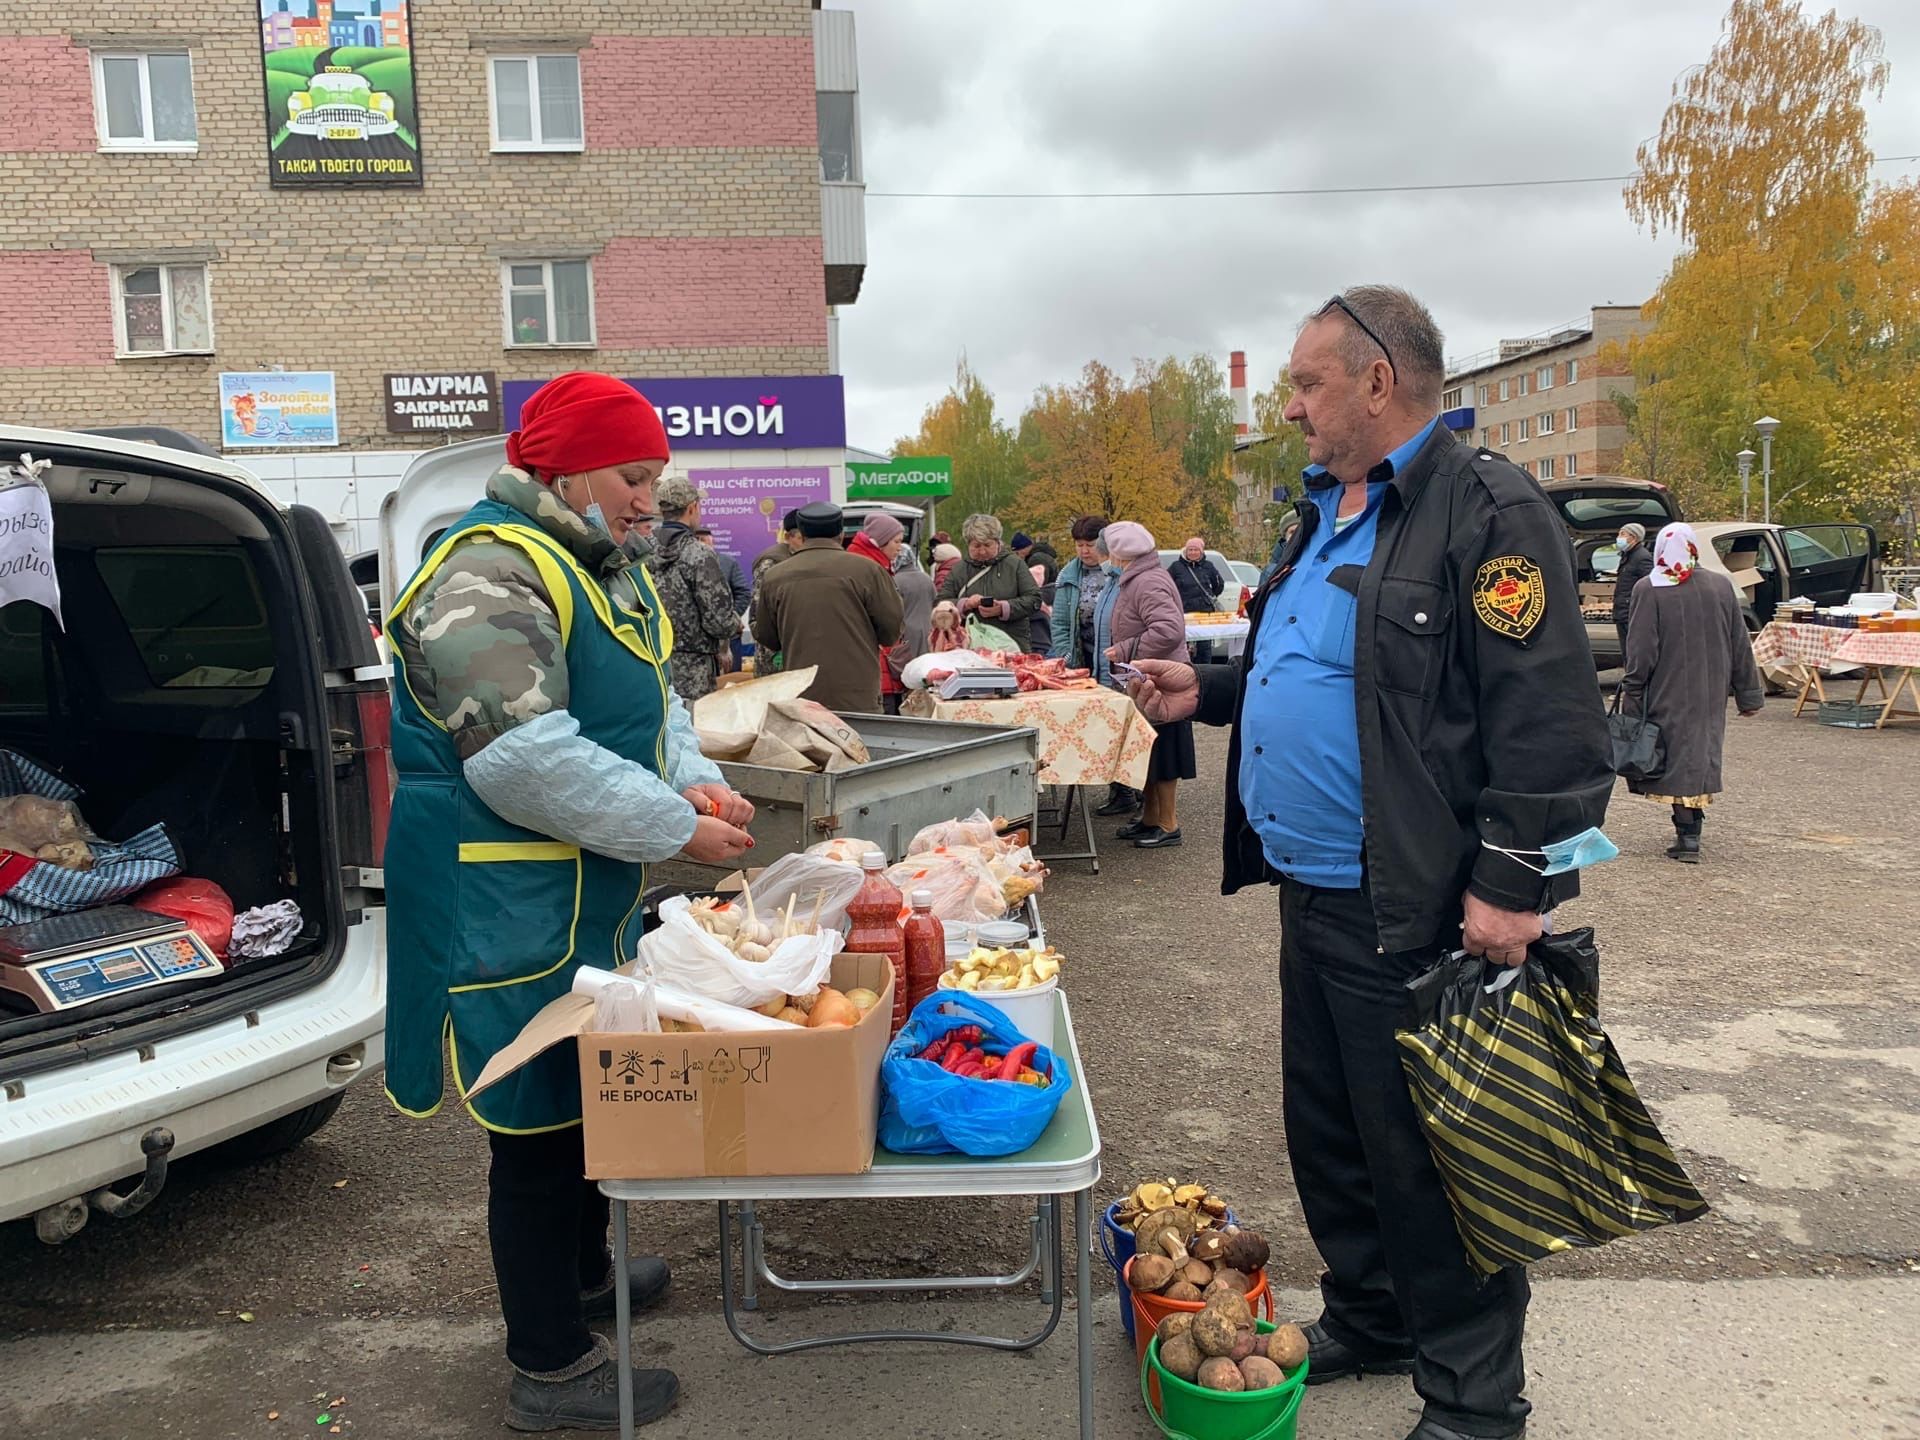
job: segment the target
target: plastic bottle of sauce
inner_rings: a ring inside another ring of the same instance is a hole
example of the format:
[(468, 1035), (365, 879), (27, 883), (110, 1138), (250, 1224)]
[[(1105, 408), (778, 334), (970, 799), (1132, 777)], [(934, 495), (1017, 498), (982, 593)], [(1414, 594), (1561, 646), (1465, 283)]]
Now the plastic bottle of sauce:
[(907, 1008), (909, 1012), (927, 996), (935, 992), (947, 964), (944, 925), (932, 912), (932, 892), (926, 889), (916, 889), (911, 896), (912, 911), (904, 926), (904, 944), (907, 998)]
[(885, 858), (877, 852), (870, 852), (861, 859), (866, 878), (847, 909), (852, 926), (843, 952), (886, 955), (893, 970), (894, 984), (890, 1036), (901, 1030), (908, 1012), (908, 978), (905, 967), (904, 938), (901, 923), (902, 895), (885, 876)]

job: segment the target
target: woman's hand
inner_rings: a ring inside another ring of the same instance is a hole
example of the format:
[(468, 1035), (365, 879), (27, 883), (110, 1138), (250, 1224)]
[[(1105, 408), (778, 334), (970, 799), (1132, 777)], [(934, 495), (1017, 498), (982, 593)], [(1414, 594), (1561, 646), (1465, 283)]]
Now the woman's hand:
[(720, 865), (736, 863), (754, 844), (752, 837), (742, 830), (717, 817), (702, 815), (697, 820), (694, 834), (681, 853), (687, 858), (701, 864)]
[(681, 793), (699, 815), (719, 818), (728, 824), (743, 829), (751, 823), (755, 814), (754, 805), (743, 796), (724, 785), (700, 784), (689, 788)]

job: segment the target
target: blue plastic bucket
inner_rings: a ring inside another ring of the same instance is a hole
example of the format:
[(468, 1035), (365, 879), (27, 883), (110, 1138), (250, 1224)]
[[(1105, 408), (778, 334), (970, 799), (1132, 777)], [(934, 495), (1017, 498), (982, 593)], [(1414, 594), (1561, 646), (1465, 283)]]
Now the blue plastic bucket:
[[(1131, 1293), (1124, 1279), (1125, 1267), (1138, 1251), (1133, 1231), (1116, 1221), (1116, 1213), (1125, 1200), (1119, 1200), (1109, 1205), (1103, 1214), (1101, 1226), (1101, 1246), (1103, 1255), (1112, 1267), (1124, 1331), (1129, 1348), (1135, 1348), (1135, 1319)], [(1230, 1208), (1219, 1223), (1223, 1225), (1238, 1223)]]

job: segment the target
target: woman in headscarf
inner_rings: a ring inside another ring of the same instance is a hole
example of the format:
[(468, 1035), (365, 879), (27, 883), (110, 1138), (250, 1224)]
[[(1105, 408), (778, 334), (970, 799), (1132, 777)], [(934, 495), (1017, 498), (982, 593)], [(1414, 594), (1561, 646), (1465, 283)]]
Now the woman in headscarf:
[[(1184, 609), (1174, 580), (1159, 560), (1155, 539), (1143, 525), (1123, 521), (1108, 526), (1102, 536), (1117, 572), (1095, 604), (1096, 676), (1101, 683), (1125, 691), (1125, 682), (1113, 674), (1113, 665), (1141, 660), (1188, 660)], [(1182, 844), (1176, 809), (1177, 782), (1197, 775), (1191, 720), (1158, 726), (1139, 818), (1117, 831), (1117, 838), (1131, 839), (1137, 848), (1164, 848)]]
[(1721, 790), (1727, 695), (1731, 692), (1743, 717), (1760, 711), (1765, 694), (1733, 585), (1724, 575), (1700, 568), (1698, 542), (1690, 526), (1675, 522), (1661, 530), (1654, 544), (1652, 572), (1634, 587), (1621, 701), (1625, 713), (1647, 716), (1659, 727), (1667, 758), (1658, 778), (1629, 782), (1634, 793), (1670, 806), (1677, 838), (1666, 855), (1684, 863), (1698, 863), (1705, 808)]
[(961, 558), (960, 549), (948, 542), (942, 541), (934, 545), (931, 552), (933, 568), (933, 579), (937, 591), (945, 585), (947, 577), (958, 564)]
[[(573, 1044), (556, 1047), (471, 1101), (466, 1092), (488, 1061), (585, 966), (610, 969), (635, 956), (648, 863), (680, 855), (705, 864), (736, 864), (753, 843), (745, 830), (754, 809), (700, 753), (686, 708), (668, 680), (673, 632), (651, 578), (621, 548), (637, 518), (653, 510), (653, 490), (670, 453), (659, 415), (634, 389), (611, 376), (577, 371), (551, 381), (529, 398), (485, 497), (446, 531), (400, 593), (388, 629), (394, 648), (393, 760), (398, 774), (386, 860), (388, 927), (386, 1086), (394, 1105), (413, 1117), (439, 1110), (445, 1073), (489, 1138), (488, 1231), (512, 1371), (507, 1423), (518, 1430), (615, 1428), (618, 1358), (586, 1321), (614, 1315), (619, 1284), (637, 1307), (660, 1301), (670, 1282), (664, 1261), (643, 1256), (622, 1276), (611, 1272), (607, 1202), (584, 1177), (579, 1069)], [(643, 1422), (666, 1414), (678, 1393), (673, 1373), (635, 1371), (636, 1414)]]
[(882, 707), (886, 714), (898, 714), (906, 691), (902, 675), (906, 663), (926, 651), (931, 628), (932, 582), (912, 565), (911, 553), (904, 544), (905, 528), (900, 520), (881, 511), (868, 515), (861, 530), (855, 533), (847, 547), (849, 552), (874, 561), (887, 571), (901, 599), (904, 618), (900, 640), (893, 646), (879, 648)]

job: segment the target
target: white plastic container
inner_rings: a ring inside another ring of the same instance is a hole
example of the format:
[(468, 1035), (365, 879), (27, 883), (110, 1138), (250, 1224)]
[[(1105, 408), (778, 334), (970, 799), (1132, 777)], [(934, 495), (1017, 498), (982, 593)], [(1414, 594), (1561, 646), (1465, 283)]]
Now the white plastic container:
[[(1052, 997), (1059, 983), (1057, 976), (1036, 985), (1018, 990), (988, 991), (963, 991), (972, 998), (1000, 1009), (1024, 1036), (1051, 1049), (1054, 1045)], [(941, 976), (939, 987), (942, 991), (957, 990), (950, 970)]]
[(992, 949), (1020, 949), (1027, 948), (1031, 939), (1032, 930), (1021, 920), (1000, 920), (979, 923), (974, 930), (975, 944)]

